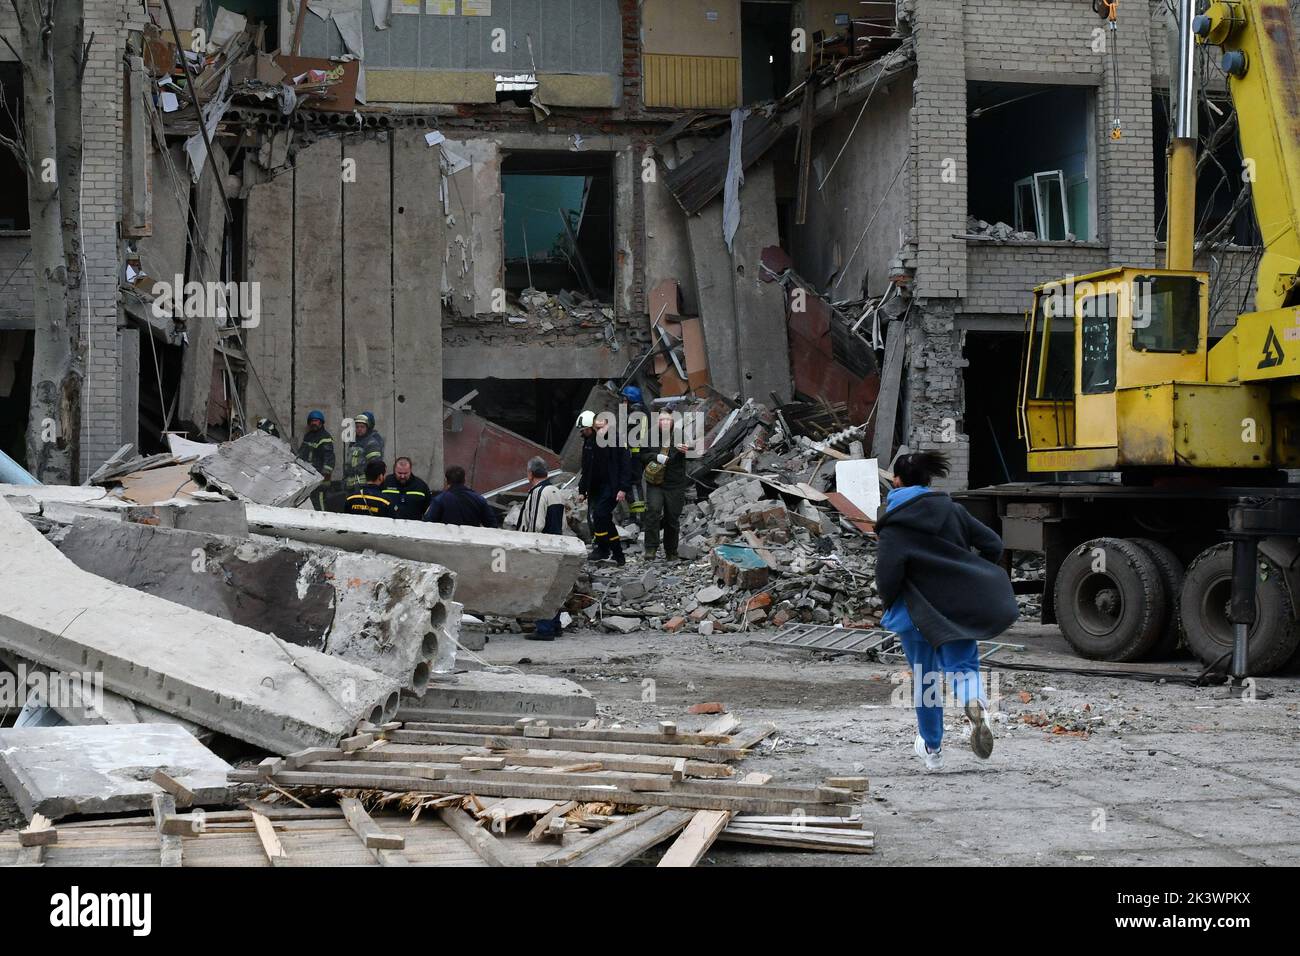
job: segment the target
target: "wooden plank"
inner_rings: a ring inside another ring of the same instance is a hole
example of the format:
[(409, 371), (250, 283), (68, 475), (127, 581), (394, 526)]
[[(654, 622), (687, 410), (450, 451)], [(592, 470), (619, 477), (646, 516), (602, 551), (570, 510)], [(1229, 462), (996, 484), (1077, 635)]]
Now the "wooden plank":
[(440, 487), (443, 473), (442, 429), (435, 424), (442, 421), (442, 366), (441, 263), (445, 242), (445, 221), (440, 199), (441, 184), (440, 147), (427, 145), (422, 129), (400, 129), (392, 132), (392, 321), (396, 336), (395, 373), (395, 419), (388, 440), (390, 460), (400, 454), (412, 458), (414, 474), (426, 479), (432, 487)]
[(321, 409), (336, 443), (336, 479), (341, 478), (343, 451), (340, 421), (351, 412), (343, 407), (342, 215), (341, 148), (338, 138), (324, 138), (297, 153), (294, 173), (293, 226), (293, 405), (292, 417), (296, 428), (311, 409)]
[(743, 785), (756, 786), (765, 785), (772, 779), (772, 775), (764, 772), (754, 771), (750, 771), (738, 782)]
[(700, 810), (696, 812), (687, 826), (658, 863), (658, 867), (694, 867), (704, 855), (722, 830), (728, 825), (733, 815), (725, 811)]
[(862, 533), (867, 534), (874, 532), (875, 525), (873, 520), (841, 493), (837, 492), (832, 492), (827, 495), (830, 504), (838, 512), (855, 528)]
[(757, 725), (733, 736), (732, 746), (741, 750), (748, 750), (770, 735), (776, 732), (776, 725), (770, 722)]
[(194, 793), (162, 770), (158, 769), (151, 777), (151, 782), (173, 796), (178, 806), (188, 807), (194, 803)]
[[(674, 731), (672, 741), (666, 741), (667, 730), (641, 730), (618, 728), (585, 728), (546, 726), (550, 738), (559, 741), (619, 742), (660, 743), (695, 745), (732, 745), (731, 737), (726, 734)], [(476, 734), (499, 736), (528, 736), (525, 728), (537, 726), (535, 720), (530, 718), (527, 724), (520, 722), (512, 725), (405, 722), (402, 730), (413, 731)], [(664, 721), (660, 723), (676, 726), (674, 722)]]
[(180, 867), (182, 863), (182, 837), (163, 832), (163, 823), (168, 816), (174, 816), (176, 808), (174, 799), (170, 794), (156, 793), (152, 798), (153, 815), (160, 852), (160, 865), (164, 867)]
[(809, 815), (799, 816), (766, 816), (738, 815), (731, 821), (733, 825), (740, 826), (793, 825), (797, 823), (807, 826), (830, 827), (841, 829), (865, 829), (865, 819), (859, 815), (843, 817), (813, 816)]
[(36, 847), (56, 843), (58, 838), (58, 834), (50, 819), (39, 813), (35, 813), (28, 826), (19, 831), (19, 838), (20, 846), (25, 848)]
[(491, 801), (473, 813), (476, 819), (486, 820), (491, 824), (505, 824), (512, 820), (522, 816), (546, 815), (563, 803), (557, 801), (514, 798), (509, 797)]
[(357, 798), (345, 797), (339, 801), (345, 819), (351, 828), (363, 842), (368, 849), (383, 849), (400, 850), (405, 848), (405, 837), (385, 832), (370, 816)]
[(279, 839), (270, 820), (261, 813), (252, 812), (251, 816), (259, 841), (266, 856), (272, 867), (288, 866), (288, 856)]
[(668, 811), (667, 807), (650, 807), (631, 814), (618, 822), (604, 828), (597, 833), (584, 838), (573, 845), (557, 851), (540, 860), (537, 865), (550, 867), (569, 866), (611, 840), (645, 825)]
[[(244, 255), (247, 280), (259, 283), (260, 315), (256, 326), (242, 328), (240, 335), (251, 369), (244, 395), (246, 411), (251, 421), (264, 416), (277, 423), (286, 440), (301, 433), (306, 421), (296, 418), (292, 400), (294, 349), (293, 296), (294, 269), (293, 244), (294, 210), (294, 172), (286, 169), (270, 181), (252, 187), (245, 205)], [(337, 421), (331, 418), (326, 425), (337, 436)]]
[(823, 835), (814, 835), (745, 829), (735, 829), (728, 827), (718, 837), (718, 842), (733, 842), (798, 849), (822, 850), (834, 852), (865, 853), (873, 852), (875, 842), (845, 840)]
[(667, 809), (664, 813), (640, 827), (616, 837), (570, 864), (577, 867), (614, 867), (621, 866), (681, 832), (692, 820), (694, 813), (688, 810)]
[[(272, 783), (283, 787), (332, 787), (386, 790), (397, 792), (445, 792), (439, 787), (430, 786), (435, 781), (408, 776), (377, 774), (370, 775), (343, 773), (284, 771), (277, 774)], [(268, 783), (254, 772), (235, 770), (228, 773), (228, 781), (239, 783)]]
[(525, 863), (514, 849), (504, 844), (481, 826), (466, 811), (453, 807), (445, 807), (437, 811), (439, 818), (446, 824), (488, 865), (498, 867), (521, 866)]
[(570, 801), (554, 804), (551, 810), (538, 819), (527, 838), (530, 842), (537, 842), (545, 838), (551, 831), (552, 821), (560, 820), (569, 812), (577, 807), (577, 803)]
[(367, 733), (362, 733), (356, 735), (344, 738), (340, 742), (340, 749), (346, 753), (349, 753), (363, 749), (374, 743), (376, 739), (373, 734)]
[[(392, 246), (391, 187), (391, 155), (389, 141), (353, 136), (343, 138), (343, 235), (344, 392), (348, 416), (367, 409), (376, 415), (378, 432), (390, 436), (394, 420), (394, 351), (391, 268)], [(392, 457), (386, 446), (384, 458), (392, 471)]]
[(728, 713), (722, 715), (703, 729), (700, 733), (705, 737), (719, 737), (728, 736), (740, 726), (739, 720), (733, 714)]
[[(486, 747), (496, 750), (507, 750), (512, 748), (543, 749), (555, 749), (553, 741), (518, 736), (510, 737), (504, 736), (486, 737), (470, 733), (434, 732), (400, 730), (391, 732), (389, 739), (394, 743), (425, 744), (461, 744)], [(628, 754), (674, 757), (684, 757), (721, 763), (743, 757), (743, 749), (734, 746), (722, 747), (660, 743), (640, 743), (619, 741), (617, 749)], [(601, 752), (609, 747), (609, 742), (603, 741), (565, 739), (562, 746), (567, 750), (585, 752)]]

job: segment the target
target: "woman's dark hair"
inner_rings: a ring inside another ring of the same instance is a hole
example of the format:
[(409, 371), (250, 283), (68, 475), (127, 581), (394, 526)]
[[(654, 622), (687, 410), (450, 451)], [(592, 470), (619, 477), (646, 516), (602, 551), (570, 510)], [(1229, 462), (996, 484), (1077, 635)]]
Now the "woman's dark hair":
[(937, 451), (923, 451), (900, 456), (894, 464), (894, 472), (905, 486), (929, 486), (935, 477), (946, 477), (950, 470), (950, 463), (947, 456)]

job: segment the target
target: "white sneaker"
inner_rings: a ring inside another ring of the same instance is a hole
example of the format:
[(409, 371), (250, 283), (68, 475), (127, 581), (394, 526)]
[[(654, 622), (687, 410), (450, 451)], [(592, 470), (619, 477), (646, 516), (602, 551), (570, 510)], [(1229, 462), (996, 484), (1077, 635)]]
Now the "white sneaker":
[(979, 759), (989, 759), (994, 747), (994, 738), (991, 723), (986, 709), (979, 700), (974, 699), (967, 702), (965, 706), (965, 713), (970, 722), (970, 733), (969, 738), (972, 750)]
[(923, 738), (918, 734), (915, 739), (914, 746), (914, 751), (924, 762), (927, 770), (938, 770), (943, 768), (944, 762), (942, 748), (937, 751), (930, 752)]

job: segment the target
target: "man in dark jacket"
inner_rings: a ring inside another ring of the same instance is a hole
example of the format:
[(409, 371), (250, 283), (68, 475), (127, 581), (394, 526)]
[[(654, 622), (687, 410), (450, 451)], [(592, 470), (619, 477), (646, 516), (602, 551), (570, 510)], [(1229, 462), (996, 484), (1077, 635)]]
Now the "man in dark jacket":
[(386, 464), (381, 460), (371, 460), (364, 465), (366, 482), (360, 489), (347, 496), (345, 504), (345, 512), (374, 517), (393, 518), (392, 506), (384, 497), (381, 491), (386, 475)]
[(672, 413), (662, 412), (657, 419), (653, 447), (643, 449), (640, 456), (645, 487), (646, 503), (644, 550), (646, 558), (654, 558), (658, 550), (661, 524), (665, 554), (668, 560), (677, 560), (680, 528), (680, 516), (683, 510), (688, 482), (686, 471), (686, 456), (689, 446), (680, 441), (681, 435), (674, 435), (674, 419)]
[[(522, 505), (515, 526), (518, 531), (558, 535), (564, 535), (564, 500), (560, 490), (551, 484), (546, 463), (541, 457), (534, 457), (528, 462), (527, 473), (529, 484), (528, 496)], [(536, 620), (534, 635), (528, 635), (525, 639), (549, 641), (560, 635), (563, 629), (559, 612), (553, 618)]]
[(424, 516), (424, 520), (437, 523), (495, 528), (499, 526), (499, 520), (495, 511), (482, 495), (465, 485), (466, 476), (463, 467), (454, 465), (445, 470), (446, 486), (444, 491), (435, 496)]
[(333, 471), (335, 467), (335, 452), (333, 438), (324, 426), (325, 418), (324, 413), (318, 410), (311, 410), (307, 417), (307, 431), (297, 452), (297, 457), (307, 462), (324, 477), (324, 483), (310, 496), (315, 510), (326, 511), (326, 495), (331, 488)]
[(387, 477), (382, 489), (382, 494), (392, 505), (395, 518), (409, 520), (421, 520), (431, 503), (430, 489), (424, 481), (412, 474), (412, 463), (408, 457), (400, 457), (395, 460), (393, 473)]
[(610, 431), (610, 416), (606, 413), (598, 417), (589, 411), (584, 411), (578, 420), (584, 439), (578, 501), (590, 499), (589, 516), (594, 540), (593, 559), (599, 561), (613, 559), (619, 567), (626, 563), (617, 528), (613, 520), (614, 508), (629, 496), (631, 489), (631, 460), (629, 452)]
[(932, 477), (948, 473), (947, 458), (933, 451), (902, 456), (895, 464), (895, 490), (889, 494), (885, 514), (877, 522), (878, 545), (875, 583), (885, 612), (881, 625), (898, 634), (912, 669), (919, 732), (913, 748), (929, 769), (942, 768), (942, 679), (946, 672), (952, 691), (972, 723), (971, 746), (978, 757), (987, 758), (993, 750), (993, 737), (980, 682), (978, 641), (998, 636), (1015, 622), (1020, 612), (1007, 573), (996, 563), (1003, 547), (999, 537), (946, 495), (929, 489)]

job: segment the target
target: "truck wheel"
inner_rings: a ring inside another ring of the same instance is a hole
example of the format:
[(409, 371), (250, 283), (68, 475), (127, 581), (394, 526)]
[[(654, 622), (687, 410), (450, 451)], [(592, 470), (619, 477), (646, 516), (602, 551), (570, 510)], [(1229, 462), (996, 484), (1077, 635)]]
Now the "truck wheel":
[(1127, 662), (1138, 660), (1150, 652), (1162, 635), (1167, 617), (1164, 587), (1156, 562), (1144, 549), (1129, 541), (1116, 538), (1096, 538), (1079, 545), (1063, 561), (1057, 574), (1054, 594), (1057, 617), (1064, 636), (1077, 653), (1088, 659)]
[[(1224, 542), (1202, 551), (1188, 567), (1180, 598), (1181, 619), (1189, 648), (1206, 665), (1212, 664), (1231, 652), (1233, 647), (1233, 628), (1227, 616), (1231, 595), (1232, 544)], [(1257, 560), (1256, 622), (1248, 634), (1247, 662), (1250, 675), (1264, 675), (1276, 670), (1286, 663), (1300, 643), (1300, 631), (1294, 619), (1292, 602), (1280, 567), (1261, 553)]]
[(1164, 629), (1149, 655), (1152, 660), (1167, 660), (1175, 657), (1182, 640), (1182, 632), (1179, 602), (1185, 575), (1184, 566), (1175, 553), (1167, 546), (1155, 540), (1143, 538), (1130, 538), (1130, 542), (1140, 547), (1153, 559), (1161, 578), (1166, 600), (1166, 623)]

